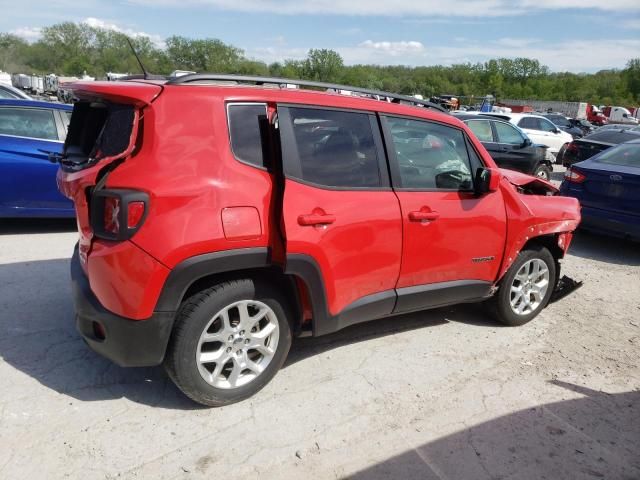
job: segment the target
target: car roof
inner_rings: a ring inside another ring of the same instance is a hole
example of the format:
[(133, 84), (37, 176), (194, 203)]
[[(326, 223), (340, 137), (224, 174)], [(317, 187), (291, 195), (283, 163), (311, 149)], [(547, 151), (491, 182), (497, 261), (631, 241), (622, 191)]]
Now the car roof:
[(508, 115), (515, 120), (523, 118), (540, 118), (547, 119), (541, 114), (520, 113), (512, 113)]
[(26, 107), (49, 108), (72, 111), (73, 107), (72, 105), (34, 100), (18, 99), (0, 99), (0, 107), (5, 106)]
[(508, 123), (508, 119), (504, 115), (498, 114), (483, 113), (482, 115), (466, 113), (461, 114), (457, 113), (452, 113), (454, 117), (464, 121), (471, 120), (480, 120), (484, 119), (502, 121)]

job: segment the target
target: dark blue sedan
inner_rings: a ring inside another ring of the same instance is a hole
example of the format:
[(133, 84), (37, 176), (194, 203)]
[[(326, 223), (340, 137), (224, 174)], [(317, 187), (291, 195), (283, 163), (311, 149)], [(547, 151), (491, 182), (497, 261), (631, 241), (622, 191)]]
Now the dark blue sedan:
[(608, 149), (584, 161), (574, 164), (567, 170), (560, 188), (561, 195), (576, 197), (582, 206), (582, 221), (581, 226), (589, 230), (632, 239), (640, 240), (640, 139), (636, 139)]
[(72, 109), (70, 105), (51, 103), (29, 100), (0, 100), (0, 217), (74, 217), (73, 203), (57, 190), (56, 179), (57, 165), (48, 161), (48, 152), (61, 153)]

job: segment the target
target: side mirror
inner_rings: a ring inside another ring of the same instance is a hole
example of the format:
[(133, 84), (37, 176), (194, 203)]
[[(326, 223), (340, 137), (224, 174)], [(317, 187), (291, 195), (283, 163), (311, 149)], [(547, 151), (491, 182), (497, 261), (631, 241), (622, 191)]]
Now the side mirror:
[(558, 128), (555, 128), (554, 131), (555, 134), (558, 134), (562, 131)]
[(522, 148), (528, 147), (528, 146), (532, 145), (532, 141), (528, 138), (525, 138), (521, 144)]
[(498, 190), (501, 177), (500, 170), (480, 167), (476, 171), (474, 186), (476, 194), (481, 195)]

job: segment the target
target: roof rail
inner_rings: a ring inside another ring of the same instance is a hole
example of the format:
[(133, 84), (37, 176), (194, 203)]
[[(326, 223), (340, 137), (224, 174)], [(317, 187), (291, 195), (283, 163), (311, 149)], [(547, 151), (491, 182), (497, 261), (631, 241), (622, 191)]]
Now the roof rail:
[(308, 87), (324, 89), (332, 89), (337, 91), (344, 90), (360, 94), (387, 99), (394, 103), (406, 102), (411, 104), (434, 109), (446, 113), (448, 111), (441, 106), (434, 103), (410, 96), (376, 90), (368, 89), (352, 86), (312, 81), (285, 78), (237, 75), (225, 74), (206, 74), (190, 74), (171, 79), (167, 83), (167, 85), (176, 85), (190, 83), (209, 81), (228, 81), (248, 83), (253, 83), (256, 85), (273, 84), (278, 85), (282, 88), (283, 85), (294, 85), (300, 87)]

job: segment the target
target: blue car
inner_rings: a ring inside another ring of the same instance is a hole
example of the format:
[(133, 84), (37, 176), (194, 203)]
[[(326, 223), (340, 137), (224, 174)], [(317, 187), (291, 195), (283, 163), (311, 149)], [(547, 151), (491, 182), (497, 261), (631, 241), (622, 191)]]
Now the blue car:
[(73, 106), (29, 100), (8, 100), (0, 99), (0, 217), (73, 217), (75, 213), (72, 202), (57, 191), (56, 176), (58, 165), (48, 161), (48, 152), (61, 153)]
[(635, 139), (608, 149), (584, 161), (572, 165), (566, 172), (560, 190), (562, 195), (578, 198), (582, 208), (582, 227), (593, 231), (640, 241), (640, 139)]

